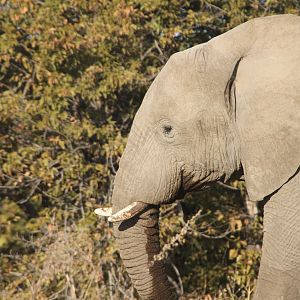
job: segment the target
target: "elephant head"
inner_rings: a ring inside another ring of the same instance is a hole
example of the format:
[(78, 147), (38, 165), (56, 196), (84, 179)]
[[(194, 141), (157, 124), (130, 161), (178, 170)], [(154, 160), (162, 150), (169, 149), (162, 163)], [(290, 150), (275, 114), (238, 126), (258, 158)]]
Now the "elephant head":
[[(253, 200), (259, 200), (273, 192), (286, 182), (298, 168), (300, 155), (299, 144), (299, 125), (295, 126), (296, 116), (292, 116), (293, 102), (281, 103), (276, 93), (284, 84), (281, 77), (270, 69), (272, 61), (267, 55), (273, 44), (272, 40), (265, 40), (263, 49), (262, 42), (266, 30), (270, 30), (270, 25), (276, 19), (276, 26), (284, 21), (284, 17), (270, 17), (247, 22), (224, 34), (206, 43), (172, 55), (150, 87), (135, 117), (124, 154), (121, 159), (114, 185), (113, 200), (113, 209), (110, 221), (114, 222), (114, 230), (120, 249), (121, 256), (129, 274), (140, 296), (144, 299), (171, 299), (176, 298), (168, 281), (163, 263), (159, 261), (152, 262), (154, 255), (160, 252), (158, 219), (160, 205), (169, 203), (181, 197), (187, 192), (198, 189), (214, 181), (226, 181), (234, 172), (243, 168), (249, 196)], [(283, 143), (280, 139), (282, 134), (291, 136)], [(279, 165), (277, 161), (284, 158), (287, 163)], [(284, 55), (284, 48), (277, 55)], [(287, 123), (283, 124), (283, 120), (289, 119)]]

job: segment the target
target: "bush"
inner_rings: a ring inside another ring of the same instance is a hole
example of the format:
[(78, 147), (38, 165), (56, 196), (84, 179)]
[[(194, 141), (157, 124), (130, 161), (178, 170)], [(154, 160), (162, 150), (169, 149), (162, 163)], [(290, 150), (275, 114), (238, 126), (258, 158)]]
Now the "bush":
[[(3, 299), (133, 299), (136, 295), (121, 264), (110, 226), (93, 214), (93, 209), (101, 205), (109, 205), (111, 200), (112, 183), (134, 114), (151, 82), (172, 53), (206, 41), (253, 17), (286, 12), (299, 14), (299, 2), (290, 0), (197, 1), (107, 0), (44, 0), (5, 0), (0, 2), (0, 91), (1, 95), (0, 116), (0, 229), (1, 269), (0, 291)], [(209, 300), (214, 297), (243, 299), (251, 293), (257, 272), (259, 252), (254, 249), (260, 242), (261, 226), (259, 222), (250, 218), (244, 210), (243, 193), (219, 188), (215, 190), (190, 196), (184, 202), (164, 209), (162, 220), (162, 242), (171, 245), (162, 255), (168, 257), (174, 284), (189, 299), (195, 295)], [(187, 225), (187, 220), (201, 207), (200, 215)], [(179, 241), (170, 241), (170, 237), (182, 230)]]

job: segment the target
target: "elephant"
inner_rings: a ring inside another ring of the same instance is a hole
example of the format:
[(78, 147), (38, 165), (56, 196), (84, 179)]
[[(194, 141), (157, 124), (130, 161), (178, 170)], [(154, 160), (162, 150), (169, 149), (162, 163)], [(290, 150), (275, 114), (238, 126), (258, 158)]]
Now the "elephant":
[(112, 211), (99, 210), (100, 214), (108, 216), (113, 225), (122, 260), (141, 299), (178, 299), (168, 280), (163, 261), (153, 261), (153, 257), (160, 252), (159, 235), (159, 209), (161, 205), (171, 203), (192, 191), (201, 189), (215, 182), (225, 183), (239, 171), (244, 177), (250, 201), (264, 201), (264, 232), (261, 261), (254, 299), (259, 300), (300, 299), (300, 69), (300, 17), (293, 15), (277, 15), (252, 19), (204, 43), (173, 54), (151, 84), (134, 118), (125, 150), (121, 158), (115, 179), (112, 200)]

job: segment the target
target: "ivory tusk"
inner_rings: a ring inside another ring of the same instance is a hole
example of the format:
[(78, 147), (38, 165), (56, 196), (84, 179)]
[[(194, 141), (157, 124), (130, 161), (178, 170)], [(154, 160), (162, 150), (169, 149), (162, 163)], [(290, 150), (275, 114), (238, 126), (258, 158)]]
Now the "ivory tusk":
[(112, 208), (110, 207), (106, 208), (98, 208), (94, 210), (94, 214), (95, 213), (100, 216), (108, 217), (112, 216)]
[(123, 221), (131, 218), (135, 215), (143, 210), (147, 205), (147, 204), (140, 202), (133, 202), (133, 203), (120, 210), (114, 214), (112, 214), (112, 208), (96, 208), (94, 212), (98, 215), (106, 217), (108, 217), (108, 221), (111, 222)]
[(129, 205), (123, 209), (122, 209), (116, 213), (110, 216), (108, 219), (109, 222), (113, 222), (126, 220), (131, 218), (132, 217), (133, 217), (137, 210), (136, 208), (138, 207), (140, 203), (136, 202), (133, 202), (133, 203)]

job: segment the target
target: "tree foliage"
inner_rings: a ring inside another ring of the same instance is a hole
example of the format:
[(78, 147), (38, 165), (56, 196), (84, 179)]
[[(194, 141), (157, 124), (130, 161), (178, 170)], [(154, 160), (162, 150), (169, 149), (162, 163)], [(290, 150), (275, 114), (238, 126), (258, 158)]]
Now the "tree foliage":
[[(148, 87), (171, 54), (208, 40), (254, 17), (284, 13), (300, 14), (300, 3), (296, 0), (112, 0), (1, 0), (0, 5), (0, 231), (1, 266), (0, 281), (1, 299), (105, 299), (134, 298), (135, 294), (120, 261), (112, 234), (112, 228), (103, 220), (96, 217), (92, 212), (97, 206), (110, 204), (113, 178), (135, 113)], [(259, 244), (261, 229), (260, 223), (250, 218), (245, 211), (243, 186), (239, 185), (241, 193), (220, 188), (191, 196), (182, 203), (164, 209), (162, 220), (162, 243), (169, 244), (173, 236), (185, 227), (186, 219), (202, 208), (199, 218), (182, 232), (166, 253), (179, 294), (184, 287), (185, 297), (230, 297), (245, 298), (253, 286), (257, 271), (259, 252), (248, 246)]]

